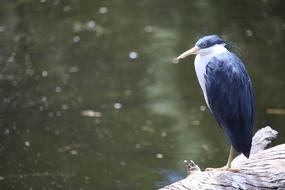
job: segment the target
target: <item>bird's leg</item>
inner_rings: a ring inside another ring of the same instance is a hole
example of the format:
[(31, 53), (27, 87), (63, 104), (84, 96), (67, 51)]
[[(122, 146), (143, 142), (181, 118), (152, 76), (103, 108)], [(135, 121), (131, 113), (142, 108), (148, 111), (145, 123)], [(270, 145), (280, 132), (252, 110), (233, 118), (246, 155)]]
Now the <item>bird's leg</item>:
[(230, 149), (230, 153), (229, 154), (227, 163), (225, 167), (224, 167), (226, 171), (239, 172), (240, 170), (236, 168), (232, 168), (231, 165), (231, 164), (233, 160), (235, 151), (233, 146), (231, 145)]
[(228, 169), (231, 168), (231, 163), (233, 159), (234, 153), (234, 149), (232, 145), (231, 145), (229, 154), (227, 163), (225, 167)]
[(237, 169), (231, 168), (231, 164), (234, 157), (234, 153), (235, 153), (233, 146), (231, 145), (229, 154), (228, 159), (226, 166), (219, 168), (207, 168), (206, 171), (228, 171), (235, 172), (239, 172), (239, 169)]

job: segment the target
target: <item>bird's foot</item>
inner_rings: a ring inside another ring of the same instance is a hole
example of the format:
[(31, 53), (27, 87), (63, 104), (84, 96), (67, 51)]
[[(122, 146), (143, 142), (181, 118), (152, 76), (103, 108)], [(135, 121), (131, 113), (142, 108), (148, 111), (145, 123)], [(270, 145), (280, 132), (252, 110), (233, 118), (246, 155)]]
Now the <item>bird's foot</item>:
[(206, 171), (227, 171), (236, 173), (240, 172), (240, 169), (236, 168), (233, 168), (225, 166), (224, 167), (218, 168), (206, 168), (205, 172)]

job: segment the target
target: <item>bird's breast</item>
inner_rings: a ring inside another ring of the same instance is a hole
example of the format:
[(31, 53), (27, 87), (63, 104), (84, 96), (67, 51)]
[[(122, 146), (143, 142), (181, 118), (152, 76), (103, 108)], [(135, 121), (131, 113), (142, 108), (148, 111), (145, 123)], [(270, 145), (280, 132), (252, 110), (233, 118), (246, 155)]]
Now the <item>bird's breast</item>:
[(202, 89), (205, 100), (209, 108), (209, 106), (207, 96), (205, 82), (205, 78), (204, 76), (206, 72), (206, 67), (211, 57), (206, 56), (202, 56), (198, 54), (195, 59), (194, 63), (195, 67), (195, 71), (201, 88)]
[(195, 67), (195, 71), (201, 88), (203, 92), (204, 97), (208, 107), (210, 108), (208, 102), (207, 94), (206, 91), (206, 87), (205, 83), (206, 83), (205, 77), (206, 71), (206, 67), (210, 60), (211, 59), (215, 56), (219, 54), (224, 52), (228, 52), (228, 51), (224, 46), (220, 45), (217, 45), (212, 47), (209, 49), (207, 54), (197, 54), (197, 57), (196, 55), (194, 63)]

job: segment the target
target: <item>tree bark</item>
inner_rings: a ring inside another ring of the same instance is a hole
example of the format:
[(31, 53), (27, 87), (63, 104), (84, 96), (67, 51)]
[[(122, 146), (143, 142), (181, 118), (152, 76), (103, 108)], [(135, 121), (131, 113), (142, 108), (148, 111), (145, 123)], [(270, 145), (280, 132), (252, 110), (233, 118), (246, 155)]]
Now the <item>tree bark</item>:
[(285, 190), (285, 144), (278, 145), (268, 149), (266, 149), (273, 139), (277, 137), (278, 132), (267, 126), (267, 127), (260, 129), (253, 138), (252, 148), (249, 160), (242, 155), (237, 156), (232, 163), (232, 168), (238, 168), (240, 172), (220, 171), (201, 171), (199, 167), (192, 161), (185, 161), (188, 176), (186, 178), (165, 187), (159, 190), (195, 190), (208, 189), (206, 190), (235, 189), (264, 190), (268, 189)]

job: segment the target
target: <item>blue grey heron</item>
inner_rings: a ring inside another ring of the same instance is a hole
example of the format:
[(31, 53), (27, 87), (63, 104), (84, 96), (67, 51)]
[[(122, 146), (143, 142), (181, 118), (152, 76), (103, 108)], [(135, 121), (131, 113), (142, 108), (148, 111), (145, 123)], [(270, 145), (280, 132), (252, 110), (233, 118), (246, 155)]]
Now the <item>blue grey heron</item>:
[(244, 65), (240, 58), (234, 53), (230, 51), (232, 45), (227, 42), (216, 35), (209, 35), (198, 40), (194, 47), (188, 50), (177, 57), (177, 59), (182, 59), (192, 54), (196, 54), (194, 63), (198, 80), (203, 92), (206, 103), (210, 110), (213, 114), (219, 125), (223, 130), (231, 145), (230, 153), (228, 159), (227, 165), (222, 169), (231, 170), (231, 163), (233, 158), (234, 150), (242, 154), (248, 158), (250, 154), (253, 132), (255, 108), (255, 101), (252, 83)]

